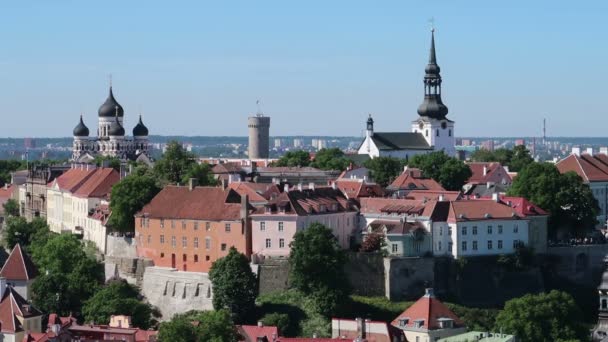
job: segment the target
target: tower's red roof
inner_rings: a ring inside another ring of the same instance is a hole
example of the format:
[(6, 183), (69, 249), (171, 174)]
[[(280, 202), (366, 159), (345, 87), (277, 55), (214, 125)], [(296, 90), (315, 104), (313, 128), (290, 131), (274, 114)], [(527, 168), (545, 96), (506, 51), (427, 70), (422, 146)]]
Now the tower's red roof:
[[(415, 321), (423, 320), (421, 328), (432, 330), (440, 328), (439, 319), (443, 318), (452, 319), (455, 327), (462, 326), (464, 325), (460, 318), (453, 313), (448, 307), (432, 295), (428, 293), (421, 298), (396, 318), (391, 324), (396, 327), (403, 328), (410, 328), (414, 327)], [(400, 320), (408, 318), (407, 324), (403, 325), (400, 325)]]
[(8, 280), (28, 281), (34, 278), (38, 275), (37, 269), (27, 254), (23, 252), (19, 244), (16, 244), (10, 254), (4, 265), (0, 271), (0, 276), (5, 278)]

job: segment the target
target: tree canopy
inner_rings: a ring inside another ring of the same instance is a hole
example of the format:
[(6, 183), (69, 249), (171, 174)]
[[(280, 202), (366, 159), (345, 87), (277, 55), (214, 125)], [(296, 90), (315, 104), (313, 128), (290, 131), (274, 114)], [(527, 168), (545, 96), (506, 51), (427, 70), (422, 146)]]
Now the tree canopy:
[(174, 316), (172, 320), (161, 324), (159, 329), (158, 338), (160, 342), (235, 342), (239, 341), (239, 335), (236, 329), (228, 311), (223, 310), (217, 311), (208, 311), (200, 312), (194, 311), (179, 315)]
[(11, 216), (15, 217), (20, 215), (20, 211), (19, 204), (16, 200), (11, 198), (6, 201), (3, 205), (4, 213), (5, 217)]
[(33, 301), (35, 306), (44, 312), (53, 312), (65, 315), (72, 313), (76, 315), (81, 311), (83, 302), (92, 296), (99, 288), (103, 280), (103, 270), (101, 264), (86, 255), (81, 241), (71, 234), (51, 235), (44, 243), (35, 244), (31, 251), (32, 258), (41, 274), (32, 283)]
[(211, 172), (211, 167), (207, 164), (199, 164), (196, 159), (196, 155), (187, 151), (178, 141), (170, 141), (167, 145), (165, 152), (155, 163), (153, 172), (158, 181), (159, 186), (163, 186), (167, 184), (187, 184), (190, 178), (195, 178), (200, 186), (213, 185), (217, 183)]
[(112, 213), (109, 219), (108, 225), (114, 230), (126, 232), (131, 232), (135, 229), (134, 215), (157, 194), (160, 190), (156, 180), (148, 173), (142, 172), (134, 172), (112, 187), (110, 207)]
[(468, 165), (461, 161), (447, 155), (440, 151), (427, 154), (416, 155), (411, 158), (408, 165), (420, 169), (425, 177), (431, 178), (438, 182), (447, 190), (461, 190), (462, 187), (472, 175), (472, 173)]
[(27, 222), (25, 218), (12, 216), (7, 219), (3, 234), (4, 244), (7, 250), (11, 250), (18, 242), (24, 249), (29, 250), (31, 245), (38, 239), (44, 240), (48, 234), (50, 234), (49, 228), (46, 222), (43, 218), (34, 218), (31, 222)]
[(335, 313), (336, 309), (346, 301), (349, 287), (343, 268), (346, 259), (343, 251), (329, 228), (319, 223), (313, 223), (307, 228), (296, 233), (291, 244), (291, 251), (289, 259), (290, 267), (290, 278), (292, 286), (305, 294), (313, 297), (318, 306), (318, 311), (327, 316)]
[(112, 280), (85, 302), (83, 308), (83, 314), (85, 322), (93, 322), (96, 324), (108, 324), (112, 315), (126, 315), (131, 316), (133, 325), (142, 329), (148, 329), (154, 322), (154, 311), (150, 304), (139, 301), (140, 296), (138, 289), (124, 280), (119, 279), (117, 280)]
[(288, 151), (275, 162), (273, 166), (286, 167), (303, 167), (311, 165), (310, 155), (307, 151), (301, 150), (295, 150), (293, 151)]
[(471, 156), (471, 161), (482, 162), (499, 162), (501, 165), (509, 167), (509, 171), (518, 172), (526, 166), (534, 161), (526, 147), (522, 145), (518, 145), (511, 149), (500, 148), (493, 151), (482, 149), (475, 151)]
[(399, 159), (391, 157), (379, 157), (371, 159), (364, 162), (364, 166), (369, 169), (370, 175), (375, 182), (384, 187), (388, 186), (403, 170), (403, 168), (407, 163), (407, 161), (403, 159)]
[(515, 335), (523, 342), (548, 342), (572, 340), (588, 340), (589, 331), (580, 323), (581, 312), (572, 297), (567, 293), (554, 290), (549, 293), (543, 293), (536, 295), (530, 294), (506, 302), (504, 309), (497, 315), (495, 330)]
[(244, 323), (255, 311), (255, 301), (257, 293), (257, 283), (256, 278), (249, 265), (249, 262), (246, 256), (240, 253), (232, 246), (229, 252), (225, 257), (219, 259), (213, 263), (209, 273), (209, 277), (213, 286), (213, 305), (215, 310), (226, 309), (230, 311), (236, 323)]
[(524, 197), (550, 213), (550, 226), (555, 228), (566, 227), (576, 232), (581, 230), (572, 228), (592, 228), (596, 223), (596, 217), (599, 207), (590, 189), (579, 176), (572, 172), (561, 174), (553, 164), (547, 163), (531, 163), (521, 170), (508, 191), (509, 195)]
[(351, 160), (345, 157), (344, 153), (341, 149), (337, 148), (325, 148), (318, 151), (315, 156), (314, 160), (311, 164), (313, 167), (325, 170), (336, 170), (343, 171), (348, 167), (351, 162)]
[(0, 187), (6, 184), (11, 182), (11, 173), (18, 170), (22, 170), (26, 168), (26, 162), (18, 160), (0, 160)]

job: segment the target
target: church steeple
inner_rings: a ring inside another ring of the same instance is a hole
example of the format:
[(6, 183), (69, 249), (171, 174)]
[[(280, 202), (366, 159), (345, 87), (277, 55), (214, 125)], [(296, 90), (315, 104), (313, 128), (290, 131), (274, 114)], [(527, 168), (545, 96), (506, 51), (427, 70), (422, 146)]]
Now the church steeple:
[(442, 80), (440, 74), (440, 68), (437, 63), (435, 48), (434, 29), (432, 29), (431, 44), (429, 55), (429, 61), (425, 69), (424, 84), (425, 92), (424, 101), (419, 107), (417, 112), (421, 116), (440, 120), (444, 119), (448, 112), (448, 108), (442, 103), (441, 96), (441, 86)]

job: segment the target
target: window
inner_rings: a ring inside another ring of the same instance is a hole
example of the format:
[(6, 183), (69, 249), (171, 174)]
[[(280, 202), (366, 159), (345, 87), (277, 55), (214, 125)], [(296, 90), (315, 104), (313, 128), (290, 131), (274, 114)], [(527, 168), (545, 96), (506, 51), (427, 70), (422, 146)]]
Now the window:
[(462, 242), (461, 250), (463, 251), (467, 251), (467, 242), (465, 241)]
[(183, 262), (186, 262), (187, 260), (187, 255), (185, 254), (183, 254)]
[(487, 228), (487, 232), (488, 234), (492, 234), (492, 226), (488, 226)]
[(443, 232), (443, 227), (440, 227), (439, 231), (439, 235), (444, 235), (442, 234)]
[(265, 222), (260, 222), (260, 231), (265, 231)]
[(194, 248), (198, 248), (199, 246), (199, 241), (198, 237), (195, 237), (193, 243)]
[(436, 134), (437, 138), (439, 135), (439, 131), (440, 130), (436, 129)]
[(402, 318), (404, 319), (399, 319), (399, 326), (403, 327), (407, 326), (407, 325), (409, 322), (409, 318)]
[(448, 235), (451, 236), (452, 234), (452, 227), (448, 227)]
[(182, 237), (182, 247), (185, 248), (187, 247), (187, 237)]
[(472, 233), (473, 235), (477, 235), (477, 226), (473, 226), (472, 229)]
[(279, 232), (283, 232), (284, 228), (284, 222), (279, 222), (278, 225), (278, 230)]
[(442, 250), (442, 245), (441, 241), (439, 241), (437, 246), (437, 250), (440, 251)]
[(518, 233), (518, 224), (515, 224), (513, 229), (513, 233)]
[(206, 222), (205, 225), (205, 229), (206, 231), (210, 231), (211, 227), (210, 222)]
[(284, 248), (285, 244), (285, 242), (283, 238), (279, 239), (279, 246), (280, 248)]
[(448, 134), (448, 136), (452, 137), (450, 136), (452, 136), (452, 132), (451, 129), (449, 129)]
[(164, 253), (161, 252), (160, 255), (161, 258), (164, 258)]
[(211, 239), (208, 237), (206, 237), (205, 240), (205, 249), (208, 250), (211, 248)]
[(478, 251), (478, 245), (477, 241), (473, 241), (472, 244), (472, 250), (476, 251), (477, 249)]
[(225, 226), (225, 232), (229, 232), (231, 231), (231, 227), (230, 223), (226, 223)]
[(185, 231), (186, 227), (186, 221), (184, 220), (182, 220), (182, 229), (184, 229)]
[(206, 261), (209, 261), (210, 260), (210, 256), (208, 255), (206, 255), (205, 258)]
[(172, 236), (171, 240), (171, 244), (174, 249), (176, 246), (176, 240), (175, 236)]
[(160, 219), (160, 225), (161, 229), (164, 228), (164, 219)]
[(451, 254), (453, 251), (453, 244), (454, 243), (450, 242), (448, 244), (448, 250)]
[(503, 227), (502, 225), (498, 225), (498, 234), (502, 234), (503, 232)]
[(199, 225), (198, 221), (194, 221), (193, 224), (193, 228), (194, 230), (198, 230), (199, 226)]
[(391, 247), (392, 254), (393, 253), (397, 253), (398, 251), (398, 244), (394, 243), (393, 243)]
[(519, 240), (514, 240), (513, 243), (513, 247), (514, 249), (518, 247), (519, 245)]
[(503, 241), (502, 240), (498, 240), (497, 244), (497, 248), (500, 249), (502, 249), (503, 245)]
[(492, 242), (493, 241), (489, 240), (487, 242), (487, 248), (488, 250), (492, 250), (493, 247)]
[(160, 235), (160, 244), (164, 244), (165, 240), (165, 239), (164, 235)]
[(266, 239), (265, 242), (266, 248), (271, 248), (271, 239)]
[(428, 137), (429, 133), (428, 129), (426, 130), (425, 131), (425, 136)]
[(461, 230), (461, 234), (463, 235), (467, 235), (467, 227), (462, 227)]
[(175, 227), (175, 221), (173, 220), (171, 220), (171, 228), (174, 229)]
[(225, 251), (226, 249), (226, 245), (227, 244), (223, 243), (221, 245), (221, 251)]
[(198, 256), (196, 253), (194, 256), (194, 262), (197, 263), (198, 261)]

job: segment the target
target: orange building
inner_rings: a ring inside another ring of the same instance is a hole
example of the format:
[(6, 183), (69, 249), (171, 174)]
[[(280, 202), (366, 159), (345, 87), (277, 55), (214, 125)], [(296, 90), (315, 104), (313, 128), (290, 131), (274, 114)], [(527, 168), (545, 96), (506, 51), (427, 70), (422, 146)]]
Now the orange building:
[(249, 215), (252, 209), (249, 205), (247, 196), (240, 196), (235, 190), (218, 187), (197, 187), (192, 185), (188, 186), (167, 186), (148, 203), (135, 217), (137, 248), (138, 256), (153, 260), (156, 266), (176, 268), (183, 271), (208, 272), (214, 261), (228, 254), (229, 249), (233, 246), (249, 258), (251, 254), (251, 222)]

